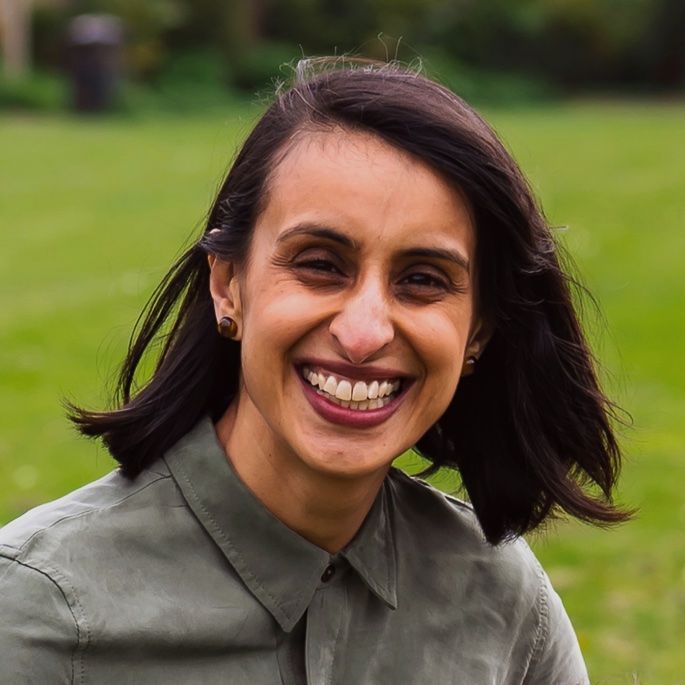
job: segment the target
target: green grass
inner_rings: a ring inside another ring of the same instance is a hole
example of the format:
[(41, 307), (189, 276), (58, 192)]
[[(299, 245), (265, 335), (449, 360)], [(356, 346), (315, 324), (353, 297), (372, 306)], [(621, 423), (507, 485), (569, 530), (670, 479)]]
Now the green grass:
[[(685, 335), (685, 289), (680, 263), (685, 253), (685, 105), (579, 103), (489, 112), (490, 117), (527, 172), (551, 219), (570, 249), (586, 282), (601, 303), (609, 332), (591, 328), (612, 394), (634, 417), (634, 428), (622, 431), (627, 460), (619, 500), (641, 508), (634, 521), (610, 532), (563, 522), (532, 541), (572, 616), (596, 685), (682, 685), (685, 667), (685, 463), (681, 456), (685, 435), (685, 367), (678, 357)], [(103, 405), (138, 310), (171, 260), (201, 221), (238, 140), (247, 130), (257, 111), (246, 106), (227, 113), (183, 118), (87, 120), (6, 116), (0, 121), (0, 381), (0, 523), (38, 503), (53, 498), (113, 467), (105, 451), (76, 436), (64, 420), (60, 400), (65, 396), (90, 405)]]

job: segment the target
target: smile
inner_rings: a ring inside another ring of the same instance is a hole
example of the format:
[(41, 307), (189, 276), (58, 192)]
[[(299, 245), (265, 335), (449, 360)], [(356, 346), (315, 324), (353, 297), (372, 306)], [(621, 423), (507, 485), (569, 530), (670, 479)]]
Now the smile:
[(369, 383), (362, 380), (341, 379), (321, 369), (304, 366), (301, 370), (302, 377), (312, 386), (317, 389), (317, 393), (327, 400), (344, 408), (360, 411), (379, 409), (391, 402), (400, 389), (401, 383), (400, 379), (374, 380)]

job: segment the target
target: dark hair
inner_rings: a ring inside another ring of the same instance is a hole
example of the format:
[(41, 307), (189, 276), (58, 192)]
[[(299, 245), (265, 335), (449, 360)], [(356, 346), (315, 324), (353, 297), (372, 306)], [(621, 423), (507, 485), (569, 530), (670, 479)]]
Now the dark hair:
[[(602, 392), (572, 301), (573, 283), (560, 265), (559, 249), (523, 175), (492, 129), (461, 99), (441, 85), (399, 65), (323, 59), (302, 61), (297, 67), (294, 85), (282, 90), (246, 140), (217, 195), (201, 238), (175, 263), (153, 295), (135, 329), (118, 382), (117, 409), (93, 413), (70, 405), (70, 418), (85, 435), (100, 437), (128, 476), (133, 477), (182, 437), (205, 414), (218, 421), (238, 389), (241, 348), (218, 337), (209, 286), (208, 253), (238, 263), (246, 258), (253, 227), (267, 195), (269, 174), (296, 133), (329, 126), (368, 131), (429, 165), (467, 196), (476, 222), (479, 309), (494, 331), (473, 376), (463, 379), (445, 415), (418, 441), (417, 448), (431, 463), (428, 473), (443, 467), (457, 468), (487, 539), (494, 544), (534, 528), (558, 508), (588, 522), (609, 523), (624, 520), (629, 515), (611, 505), (611, 494), (619, 471), (620, 453), (612, 427), (612, 406)], [(163, 342), (154, 373), (141, 389), (134, 388), (136, 372), (144, 355), (160, 337)], [(599, 486), (600, 496), (588, 494), (584, 486)]]

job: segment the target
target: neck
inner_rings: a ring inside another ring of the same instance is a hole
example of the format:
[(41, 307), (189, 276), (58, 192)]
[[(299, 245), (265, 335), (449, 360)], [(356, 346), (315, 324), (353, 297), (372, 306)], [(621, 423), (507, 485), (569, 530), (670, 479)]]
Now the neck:
[(361, 526), (377, 495), (389, 467), (362, 478), (344, 478), (314, 471), (289, 451), (266, 439), (256, 439), (252, 428), (249, 435), (243, 435), (237, 403), (233, 403), (216, 425), (218, 438), (239, 477), (266, 508), (287, 526), (309, 541), (334, 555), (350, 542)]

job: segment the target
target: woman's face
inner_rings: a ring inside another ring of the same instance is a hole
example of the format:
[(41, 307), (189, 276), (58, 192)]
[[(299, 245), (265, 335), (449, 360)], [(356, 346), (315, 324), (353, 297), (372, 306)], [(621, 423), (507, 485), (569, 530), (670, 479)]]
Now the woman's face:
[[(231, 315), (239, 321), (242, 346), (242, 379), (235, 428), (273, 455), (280, 455), (321, 473), (349, 477), (379, 474), (403, 451), (413, 446), (446, 409), (459, 381), (465, 354), (478, 353), (481, 342), (474, 306), (474, 261), (476, 238), (468, 207), (460, 195), (427, 166), (370, 134), (341, 131), (302, 133), (271, 175), (266, 206), (255, 226), (248, 262), (242, 266), (216, 265), (212, 276), (217, 315)], [(229, 288), (215, 283), (235, 273)]]

